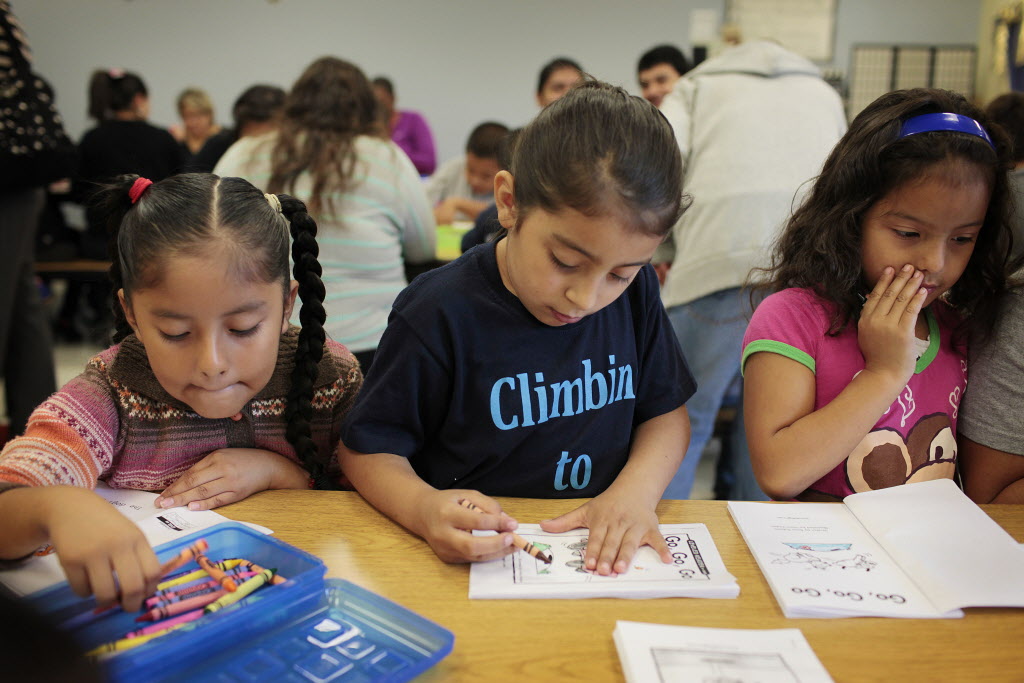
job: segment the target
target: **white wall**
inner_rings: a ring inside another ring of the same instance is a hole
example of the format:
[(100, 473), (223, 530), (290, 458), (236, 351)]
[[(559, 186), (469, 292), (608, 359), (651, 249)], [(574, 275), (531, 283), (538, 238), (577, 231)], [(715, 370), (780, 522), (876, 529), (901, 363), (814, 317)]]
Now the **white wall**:
[[(118, 66), (138, 72), (147, 81), (152, 101), (152, 121), (163, 126), (177, 121), (173, 98), (185, 86), (196, 85), (209, 91), (225, 122), (234, 98), (253, 82), (269, 82), (287, 88), (307, 63), (326, 53), (358, 63), (370, 77), (383, 73), (394, 79), (400, 107), (422, 110), (433, 127), (441, 160), (459, 153), (472, 126), (490, 118), (518, 127), (537, 112), (534, 96), (538, 69), (553, 56), (570, 55), (596, 76), (636, 91), (635, 61), (644, 50), (660, 42), (674, 42), (689, 53), (689, 12), (703, 7), (724, 14), (726, 0), (290, 0), (12, 0), (14, 11), (21, 19), (35, 55), (36, 70), (53, 84), (70, 133), (77, 139), (90, 124), (86, 116), (86, 86), (93, 68)], [(845, 70), (853, 42), (976, 43), (981, 0), (838, 0), (835, 58), (830, 66)]]

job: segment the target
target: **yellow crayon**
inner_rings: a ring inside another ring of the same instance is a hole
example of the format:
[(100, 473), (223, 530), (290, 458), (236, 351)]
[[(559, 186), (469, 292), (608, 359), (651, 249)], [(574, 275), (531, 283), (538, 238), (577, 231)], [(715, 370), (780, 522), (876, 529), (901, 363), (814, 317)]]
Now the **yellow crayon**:
[(204, 607), (204, 614), (212, 613), (229, 606), (239, 601), (253, 592), (257, 589), (271, 581), (275, 573), (276, 569), (268, 569), (242, 583), (234, 592), (227, 593), (215, 601), (209, 604)]
[[(537, 547), (517, 534), (513, 533), (512, 536), (514, 545), (539, 560), (547, 564), (552, 562), (551, 558), (546, 555)], [(467, 499), (463, 499), (459, 501), (461, 506), (480, 512), (482, 515), (485, 511), (481, 509)]]
[(124, 638), (102, 644), (92, 650), (86, 652), (87, 656), (102, 659), (111, 656), (120, 652), (134, 648), (144, 644), (153, 639), (181, 627), (188, 625), (187, 622), (174, 625), (162, 630), (130, 638)]
[[(201, 568), (174, 578), (162, 582), (157, 585), (158, 591), (175, 586), (184, 584), (209, 575), (207, 571)], [(232, 569), (246, 561), (241, 559), (231, 559), (218, 562), (212, 565), (223, 570)]]

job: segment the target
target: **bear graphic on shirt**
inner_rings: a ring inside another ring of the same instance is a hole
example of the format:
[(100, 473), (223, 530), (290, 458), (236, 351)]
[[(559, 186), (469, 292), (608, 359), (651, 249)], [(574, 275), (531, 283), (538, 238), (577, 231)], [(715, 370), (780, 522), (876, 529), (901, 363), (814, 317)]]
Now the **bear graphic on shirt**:
[(948, 414), (943, 412), (924, 416), (912, 426), (905, 439), (900, 433), (891, 428), (883, 428), (870, 432), (855, 448), (846, 462), (846, 477), (852, 489), (857, 492), (881, 489), (908, 483), (953, 477), (956, 463), (957, 445)]

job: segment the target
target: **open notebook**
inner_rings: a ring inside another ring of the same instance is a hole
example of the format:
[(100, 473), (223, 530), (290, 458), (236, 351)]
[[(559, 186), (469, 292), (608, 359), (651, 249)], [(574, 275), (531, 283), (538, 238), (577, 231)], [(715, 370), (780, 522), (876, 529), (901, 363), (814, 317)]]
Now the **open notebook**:
[(961, 617), (963, 607), (1024, 607), (1024, 550), (949, 479), (941, 479), (851, 495), (841, 503), (765, 503), (729, 502), (730, 512), (787, 617), (827, 617), (866, 616), (925, 618)]

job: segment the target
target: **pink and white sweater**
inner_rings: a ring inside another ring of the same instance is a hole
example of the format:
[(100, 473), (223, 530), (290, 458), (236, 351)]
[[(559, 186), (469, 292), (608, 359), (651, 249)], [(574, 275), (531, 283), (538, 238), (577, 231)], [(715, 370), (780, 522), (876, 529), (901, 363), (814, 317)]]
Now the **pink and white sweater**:
[[(41, 404), (31, 415), (25, 434), (10, 441), (0, 454), (0, 490), (17, 486), (69, 485), (93, 488), (99, 479), (116, 488), (163, 490), (210, 452), (224, 448), (252, 448), (269, 450), (297, 461), (295, 450), (286, 439), (284, 414), (299, 330), (293, 327), (281, 338), (276, 369), (269, 383), (242, 409), (242, 419), (206, 419), (164, 391), (151, 370), (143, 345), (133, 335), (89, 360), (86, 370)], [(341, 421), (353, 403), (363, 380), (357, 361), (343, 345), (328, 340), (313, 391), (311, 429), (320, 456), (336, 478), (341, 474), (334, 454), (339, 440)]]

